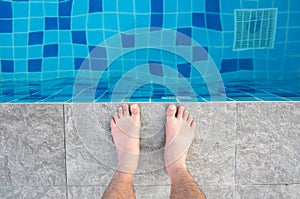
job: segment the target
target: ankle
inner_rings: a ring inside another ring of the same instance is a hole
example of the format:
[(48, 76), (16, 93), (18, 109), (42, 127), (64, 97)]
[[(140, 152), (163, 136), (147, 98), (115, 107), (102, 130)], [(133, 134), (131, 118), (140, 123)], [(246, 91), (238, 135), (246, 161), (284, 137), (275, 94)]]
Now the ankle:
[(118, 179), (122, 181), (133, 182), (134, 174), (135, 173), (125, 172), (117, 170), (114, 176), (114, 178)]
[(179, 165), (175, 163), (171, 165), (166, 167), (167, 172), (171, 179), (176, 177), (177, 175), (183, 171), (187, 171), (186, 166), (185, 164)]

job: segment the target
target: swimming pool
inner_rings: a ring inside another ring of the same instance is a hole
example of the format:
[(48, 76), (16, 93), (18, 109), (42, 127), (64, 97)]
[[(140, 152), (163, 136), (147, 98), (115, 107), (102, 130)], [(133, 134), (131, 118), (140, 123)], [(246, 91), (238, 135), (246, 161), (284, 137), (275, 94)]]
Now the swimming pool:
[(68, 102), (97, 102), (126, 101), (149, 102), (196, 101), (300, 101), (300, 2), (296, 0), (270, 0), (266, 1), (250, 0), (210, 0), (93, 0), (49, 0), (45, 1), (31, 0), (16, 1), (0, 0), (0, 103)]

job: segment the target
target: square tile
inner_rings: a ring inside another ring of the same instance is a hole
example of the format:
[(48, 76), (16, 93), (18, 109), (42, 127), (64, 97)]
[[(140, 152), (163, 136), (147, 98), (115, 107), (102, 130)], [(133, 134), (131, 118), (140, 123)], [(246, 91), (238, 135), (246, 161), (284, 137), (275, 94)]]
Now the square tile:
[(187, 167), (197, 184), (202, 185), (234, 185), (235, 163), (235, 135), (236, 127), (237, 103), (186, 103), (188, 104), (183, 104), (192, 115), (197, 123), (195, 138), (189, 151), (187, 159)]
[[(95, 199), (101, 197), (105, 191), (106, 190), (106, 186), (69, 186), (68, 189), (68, 198), (71, 199), (83, 198), (88, 199)], [(166, 186), (134, 186), (135, 194), (136, 198), (140, 199), (157, 198), (170, 198), (171, 188), (172, 187), (168, 185)], [(233, 198), (233, 193), (234, 187), (232, 186), (204, 186), (200, 187), (204, 194), (208, 199), (223, 198), (229, 199)]]
[(256, 184), (299, 183), (300, 175), (300, 144), (300, 122), (300, 103), (290, 103), (275, 102), (271, 103), (239, 103), (238, 106), (237, 140), (236, 163), (236, 179), (238, 184)]
[[(110, 181), (114, 173), (114, 168), (116, 164), (116, 153), (110, 133), (109, 121), (114, 113), (121, 104), (109, 103), (102, 103), (100, 104), (79, 104), (65, 105), (67, 159), (68, 181), (69, 185), (78, 185), (85, 186), (89, 185), (106, 186)], [(194, 117), (198, 124), (198, 128), (194, 142), (192, 146), (187, 160), (188, 168), (198, 184), (204, 184), (233, 185), (234, 181), (234, 152), (236, 108), (236, 103), (225, 104), (219, 103), (203, 103), (195, 105), (193, 102), (184, 104)], [(147, 104), (140, 104), (142, 125), (141, 132), (141, 154), (139, 167), (135, 177), (134, 185), (145, 186), (170, 185), (170, 180), (164, 168), (164, 161), (163, 157), (165, 138), (164, 128), (165, 120), (165, 114), (168, 104), (161, 103)]]
[[(112, 177), (114, 172), (114, 170), (102, 164), (101, 160), (101, 156), (97, 157), (95, 156), (99, 155), (96, 150), (101, 146), (101, 137), (97, 137), (100, 136), (109, 137), (109, 131), (105, 131), (98, 127), (98, 122), (94, 119), (99, 117), (100, 115), (96, 116), (94, 108), (92, 104), (78, 104), (69, 105), (69, 104), (64, 105), (65, 109), (65, 120), (66, 142), (66, 150), (67, 176), (68, 186), (75, 185), (83, 185), (87, 186), (94, 185), (107, 185)], [(79, 124), (77, 123), (81, 121), (86, 122), (87, 117), (92, 123), (83, 123)], [(98, 138), (95, 142), (100, 141), (98, 146), (95, 145), (94, 135)], [(100, 122), (106, 118), (101, 118)], [(84, 138), (84, 132), (86, 135)], [(101, 147), (100, 150), (104, 150)]]
[[(65, 105), (67, 158), (68, 182), (69, 185), (108, 185), (115, 171), (117, 160), (117, 156), (110, 132), (109, 122), (113, 114), (121, 104), (107, 103), (99, 104), (81, 104)], [(139, 169), (135, 176), (135, 185), (161, 185), (170, 184), (169, 178), (164, 170), (163, 157), (163, 150), (160, 149), (164, 142), (163, 128), (164, 124), (164, 116), (165, 108), (161, 104), (153, 105), (153, 107), (149, 104), (141, 104), (142, 120), (143, 125), (141, 131), (141, 153)], [(152, 151), (156, 152), (152, 155), (143, 157), (142, 155)], [(153, 113), (154, 107), (161, 111)], [(150, 130), (153, 135), (149, 134)]]
[(54, 199), (52, 198), (59, 199), (66, 199), (66, 187), (56, 186), (58, 187), (32, 187), (28, 186), (20, 187), (12, 187), (8, 186), (10, 187), (0, 187), (0, 198), (3, 199), (12, 199), (10, 198), (19, 199), (31, 198)]
[(234, 186), (217, 186), (211, 185), (212, 186), (207, 185), (203, 185), (205, 186), (200, 186), (201, 190), (203, 193), (207, 198), (208, 199), (215, 199), (220, 198), (233, 199), (234, 197)]
[(293, 184), (289, 185), (242, 185), (237, 187), (237, 198), (292, 198), (294, 199), (299, 198), (300, 192), (300, 185), (298, 184)]
[(64, 141), (63, 118), (63, 105), (23, 105), (25, 104), (8, 105), (2, 104), (0, 107), (0, 186), (60, 186), (65, 185), (65, 158)]
[(68, 186), (68, 199), (77, 199), (81, 198), (88, 199), (96, 199), (101, 198), (106, 188), (107, 187), (101, 186)]

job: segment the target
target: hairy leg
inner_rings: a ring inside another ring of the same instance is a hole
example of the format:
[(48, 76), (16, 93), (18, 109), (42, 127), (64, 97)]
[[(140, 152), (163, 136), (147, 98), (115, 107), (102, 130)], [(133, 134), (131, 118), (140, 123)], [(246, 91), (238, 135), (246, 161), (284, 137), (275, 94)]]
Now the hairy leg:
[(190, 146), (194, 138), (194, 134), (196, 126), (196, 124), (192, 117), (184, 107), (179, 107), (178, 110), (177, 116), (175, 116), (176, 112), (176, 106), (172, 104), (168, 107), (167, 111), (166, 132), (165, 162), (166, 169), (171, 179), (172, 183), (171, 197), (172, 199), (183, 198), (187, 198), (191, 199), (195, 198), (206, 199), (205, 195), (201, 192), (199, 188), (187, 170), (185, 161)]
[(135, 198), (133, 184), (133, 175), (135, 175), (131, 173), (127, 173), (120, 171), (116, 171), (109, 185), (103, 195), (102, 199), (133, 199)]
[(140, 123), (140, 110), (137, 104), (130, 105), (130, 109), (131, 115), (129, 112), (129, 108), (127, 104), (123, 104), (115, 114), (113, 118), (110, 123), (112, 134), (113, 139), (117, 150), (118, 156), (118, 165), (117, 170), (112, 179), (108, 187), (103, 195), (103, 199), (108, 199), (112, 198), (120, 199), (124, 198), (128, 199), (135, 198), (134, 194), (133, 181), (134, 173), (136, 170), (138, 165), (140, 149), (139, 139)]

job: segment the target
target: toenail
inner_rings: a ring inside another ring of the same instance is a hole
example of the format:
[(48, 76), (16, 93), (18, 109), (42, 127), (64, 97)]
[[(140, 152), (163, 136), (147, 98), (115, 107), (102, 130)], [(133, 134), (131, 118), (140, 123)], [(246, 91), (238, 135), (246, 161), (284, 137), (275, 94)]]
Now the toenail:
[(171, 106), (170, 109), (171, 110), (175, 110), (177, 108), (175, 106)]
[(137, 106), (136, 105), (132, 105), (133, 110), (134, 109), (137, 109)]

